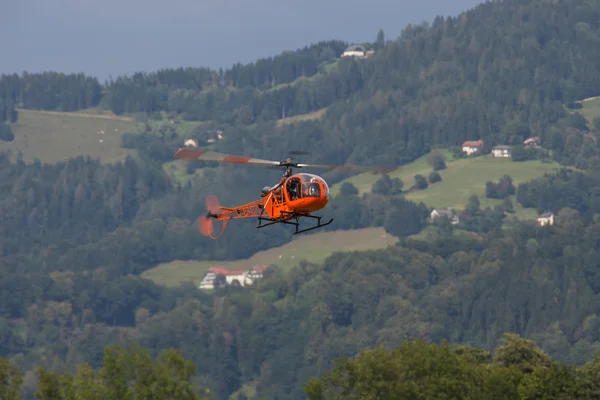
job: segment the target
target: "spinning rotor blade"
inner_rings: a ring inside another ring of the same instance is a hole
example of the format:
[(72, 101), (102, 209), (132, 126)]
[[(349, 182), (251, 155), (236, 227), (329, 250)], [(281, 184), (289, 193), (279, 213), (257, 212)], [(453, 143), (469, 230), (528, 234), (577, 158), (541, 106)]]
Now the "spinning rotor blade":
[[(343, 165), (339, 166), (327, 165), (322, 165), (299, 163), (292, 162), (290, 158), (284, 161), (266, 160), (248, 157), (231, 155), (217, 152), (206, 151), (190, 148), (180, 148), (174, 155), (175, 159), (210, 161), (222, 162), (226, 163), (249, 164), (260, 165), (272, 167), (313, 168), (331, 170), (338, 170), (361, 173), (361, 172), (384, 173), (393, 171), (397, 167), (379, 166), (361, 166)], [(291, 154), (303, 154), (307, 152), (296, 151), (292, 151)]]
[(211, 236), (213, 231), (213, 227), (212, 220), (207, 218), (208, 217), (204, 216), (199, 218), (198, 219), (198, 227), (201, 234), (205, 236)]
[(361, 172), (383, 173), (394, 171), (397, 167), (377, 166), (362, 166), (344, 165), (340, 166), (324, 165), (307, 164), (303, 163), (300, 163), (296, 165), (299, 168), (312, 168), (332, 170), (337, 170), (362, 173)]
[(188, 148), (181, 148), (175, 153), (174, 158), (179, 159), (222, 162), (229, 163), (234, 163), (251, 164), (271, 166), (279, 166), (280, 162), (276, 161), (259, 159), (247, 157), (231, 155), (216, 152), (204, 151)]
[(206, 197), (206, 207), (208, 212), (213, 213), (213, 214), (218, 212), (219, 210), (220, 204), (217, 197), (213, 195)]
[(213, 222), (212, 218), (209, 218), (210, 214), (217, 214), (219, 210), (220, 206), (219, 202), (217, 197), (213, 195), (206, 197), (206, 207), (209, 214), (201, 217), (197, 221), (199, 230), (202, 235), (207, 236), (214, 240), (215, 240), (222, 235), (227, 225), (227, 221), (223, 221), (221, 231), (217, 237), (213, 236)]

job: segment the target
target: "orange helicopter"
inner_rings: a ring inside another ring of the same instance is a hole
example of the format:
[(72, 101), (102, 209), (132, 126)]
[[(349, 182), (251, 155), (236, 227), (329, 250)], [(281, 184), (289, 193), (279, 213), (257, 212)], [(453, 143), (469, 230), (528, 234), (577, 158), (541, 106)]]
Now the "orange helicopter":
[[(244, 164), (250, 164), (274, 167), (284, 167), (285, 171), (280, 181), (272, 187), (267, 186), (262, 189), (261, 199), (257, 200), (232, 208), (220, 206), (216, 196), (207, 196), (206, 203), (208, 211), (206, 215), (198, 219), (199, 230), (204, 235), (216, 239), (221, 236), (230, 220), (238, 218), (257, 218), (259, 223), (257, 229), (278, 223), (296, 225), (294, 235), (323, 227), (332, 223), (333, 219), (321, 224), (321, 216), (312, 215), (312, 213), (322, 209), (328, 204), (330, 193), (329, 187), (323, 178), (314, 174), (304, 173), (292, 174), (292, 168), (313, 168), (359, 172), (371, 171), (374, 173), (385, 172), (387, 168), (375, 167), (315, 165), (292, 162), (292, 158), (281, 161), (264, 160), (209, 151), (204, 151), (194, 148), (180, 148), (174, 155), (174, 159), (194, 160)], [(316, 219), (317, 225), (299, 231), (299, 221), (301, 217)], [(212, 218), (223, 222), (221, 233), (214, 238), (213, 234)], [(293, 151), (289, 154), (309, 154), (305, 152)]]

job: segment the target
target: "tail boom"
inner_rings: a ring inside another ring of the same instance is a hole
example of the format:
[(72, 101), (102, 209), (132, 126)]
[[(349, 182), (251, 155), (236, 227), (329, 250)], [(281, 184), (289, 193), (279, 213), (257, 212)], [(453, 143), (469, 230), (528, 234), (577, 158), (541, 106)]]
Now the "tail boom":
[(213, 218), (222, 221), (228, 221), (232, 219), (247, 218), (255, 218), (260, 216), (264, 213), (263, 204), (263, 200), (257, 200), (242, 205), (234, 208), (220, 207), (218, 212), (208, 212), (207, 217)]

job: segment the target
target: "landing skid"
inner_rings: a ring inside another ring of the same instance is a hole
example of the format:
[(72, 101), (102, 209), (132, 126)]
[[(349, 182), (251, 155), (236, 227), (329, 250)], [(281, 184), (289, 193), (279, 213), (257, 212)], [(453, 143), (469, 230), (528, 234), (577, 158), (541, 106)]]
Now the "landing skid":
[[(288, 220), (291, 218), (281, 219), (275, 219), (262, 217), (258, 217), (259, 224), (256, 228), (261, 228), (272, 225), (277, 223), (281, 223), (286, 224), (295, 225), (296, 229), (294, 234), (297, 234), (320, 228), (321, 228), (330, 224), (333, 222), (333, 218), (326, 223), (321, 224), (321, 218), (323, 218), (319, 216), (307, 215), (302, 215), (294, 216), (290, 217), (292, 218), (296, 217), (296, 222)], [(300, 224), (298, 221), (299, 217), (305, 217), (312, 218), (317, 220), (317, 225), (312, 227), (301, 230), (298, 229)], [(265, 224), (262, 224), (263, 221), (269, 222)]]

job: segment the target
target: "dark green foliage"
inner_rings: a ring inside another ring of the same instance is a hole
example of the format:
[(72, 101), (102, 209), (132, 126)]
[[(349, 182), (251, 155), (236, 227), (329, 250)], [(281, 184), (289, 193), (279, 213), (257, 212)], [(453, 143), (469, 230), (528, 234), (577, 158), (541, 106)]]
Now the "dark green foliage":
[(340, 195), (345, 197), (350, 196), (357, 196), (359, 193), (358, 189), (352, 183), (348, 182), (344, 182), (340, 187)]
[(54, 72), (32, 73), (25, 72), (20, 76), (14, 74), (0, 76), (0, 121), (15, 122), (18, 116), (13, 109), (17, 106), (29, 109), (38, 109), (60, 111), (74, 111), (97, 106), (102, 98), (102, 88), (96, 78), (88, 77), (81, 73), (75, 74), (66, 74)]
[(432, 151), (430, 155), (428, 156), (427, 160), (428, 164), (432, 167), (434, 171), (437, 171), (442, 170), (446, 168), (445, 159), (442, 154), (436, 151)]
[(386, 173), (382, 178), (378, 179), (373, 185), (372, 189), (372, 193), (376, 194), (385, 195), (396, 195), (401, 193), (403, 188), (403, 182), (398, 178), (391, 178)]
[(422, 175), (418, 174), (414, 176), (415, 182), (415, 183), (414, 187), (419, 190), (427, 189), (428, 185), (426, 178)]
[(429, 214), (428, 208), (422, 203), (418, 205), (403, 198), (393, 198), (386, 210), (385, 215), (385, 222), (384, 227), (387, 232), (398, 237), (412, 235), (420, 232), (425, 225), (425, 221)]
[(540, 212), (551, 211), (556, 213), (561, 209), (565, 207), (570, 207), (582, 213), (595, 213), (600, 212), (600, 182), (598, 177), (566, 169), (562, 169), (560, 172), (547, 174), (543, 177), (524, 183), (518, 184), (516, 200), (524, 207), (535, 208)]
[(497, 184), (490, 181), (486, 182), (486, 197), (493, 199), (504, 199), (509, 196), (514, 195), (516, 190), (511, 177), (507, 175), (503, 175)]
[(532, 148), (526, 148), (522, 145), (518, 145), (511, 148), (511, 157), (512, 161), (525, 161), (534, 159), (538, 158), (539, 150)]
[(382, 29), (380, 29), (377, 34), (376, 40), (374, 45), (374, 49), (380, 49), (384, 47), (385, 45), (385, 37), (384, 33)]
[(441, 181), (441, 177), (439, 173), (436, 171), (434, 171), (429, 174), (428, 179), (429, 183), (434, 183), (439, 182)]
[(5, 123), (1, 121), (0, 122), (0, 140), (10, 142), (14, 140), (14, 135), (10, 126)]
[(364, 350), (355, 358), (344, 357), (337, 360), (334, 366), (319, 378), (310, 378), (304, 388), (310, 400), (379, 398), (400, 399), (456, 398), (471, 399), (525, 399), (544, 398), (551, 399), (595, 398), (598, 386), (588, 384), (591, 371), (596, 374), (600, 372), (597, 365), (599, 357), (580, 368), (565, 365), (552, 359), (541, 351), (533, 341), (506, 334), (506, 344), (497, 348), (493, 360), (489, 353), (473, 347), (429, 344), (421, 340), (407, 342), (392, 350), (377, 347), (371, 350)]

